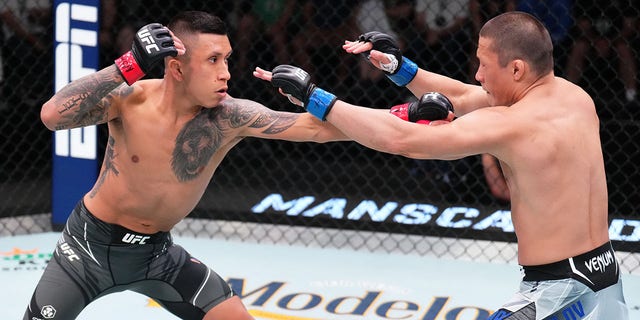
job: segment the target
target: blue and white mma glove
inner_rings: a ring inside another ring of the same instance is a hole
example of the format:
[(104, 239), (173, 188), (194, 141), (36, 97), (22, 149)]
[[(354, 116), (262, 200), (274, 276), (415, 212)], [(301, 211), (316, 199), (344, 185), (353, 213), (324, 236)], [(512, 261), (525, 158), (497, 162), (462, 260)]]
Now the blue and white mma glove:
[(311, 77), (307, 72), (300, 68), (289, 65), (279, 65), (272, 70), (272, 77), (271, 82), (274, 87), (280, 88), (282, 92), (302, 102), (305, 109), (313, 115), (323, 121), (326, 121), (326, 116), (337, 100), (336, 96), (318, 87), (311, 81)]
[[(390, 63), (381, 63), (380, 66), (390, 80), (399, 86), (405, 86), (410, 82), (411, 82), (417, 73), (418, 69), (417, 65), (412, 61), (402, 55), (398, 45), (393, 37), (387, 34), (375, 31), (371, 31), (363, 34), (358, 37), (358, 41), (365, 42), (372, 42), (373, 48), (371, 49), (383, 52), (390, 59)], [(364, 52), (365, 57), (369, 60), (369, 52)]]

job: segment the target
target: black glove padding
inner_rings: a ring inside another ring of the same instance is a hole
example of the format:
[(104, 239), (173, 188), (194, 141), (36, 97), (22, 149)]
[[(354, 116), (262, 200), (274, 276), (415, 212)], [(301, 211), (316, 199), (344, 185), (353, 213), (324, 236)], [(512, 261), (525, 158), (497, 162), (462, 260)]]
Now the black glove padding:
[[(358, 41), (371, 42), (373, 46), (372, 49), (379, 51), (384, 53), (393, 55), (396, 59), (398, 64), (393, 70), (382, 70), (390, 74), (396, 73), (399, 69), (400, 64), (402, 63), (403, 57), (398, 45), (395, 39), (390, 35), (380, 32), (375, 31), (371, 31), (363, 34), (358, 37)], [(370, 51), (363, 52), (362, 53), (368, 60)]]
[(168, 56), (176, 56), (178, 53), (170, 33), (167, 28), (158, 23), (152, 23), (142, 27), (135, 35), (132, 46), (132, 50), (127, 52), (115, 60), (115, 64), (125, 80), (130, 85), (142, 78), (156, 64)]
[(445, 120), (448, 116), (449, 112), (454, 112), (453, 106), (446, 96), (438, 92), (430, 92), (423, 95), (418, 102), (415, 108), (410, 108), (408, 114), (408, 120), (411, 122), (417, 122), (420, 120)]
[(311, 77), (307, 72), (300, 68), (290, 65), (278, 65), (272, 71), (272, 77), (271, 82), (274, 87), (282, 88), (283, 93), (290, 95), (300, 101), (305, 105), (307, 105), (309, 97), (315, 88), (315, 84), (311, 82)]
[(445, 120), (448, 116), (449, 112), (454, 112), (453, 106), (447, 97), (440, 93), (436, 92), (430, 92), (425, 94), (417, 101), (395, 106), (393, 106), (389, 112), (404, 120), (411, 122), (427, 124), (432, 121), (437, 120)]
[(178, 53), (168, 28), (158, 23), (151, 23), (141, 28), (135, 35), (132, 47), (132, 53), (143, 72), (147, 72), (157, 63), (161, 61), (167, 56), (171, 56), (175, 57)]
[[(387, 77), (398, 86), (405, 86), (414, 79), (418, 71), (418, 67), (414, 62), (407, 58), (403, 57), (396, 41), (393, 37), (387, 34), (375, 31), (370, 31), (359, 36), (358, 41), (372, 42), (372, 48), (385, 54), (389, 55), (390, 61), (389, 63), (380, 63), (379, 68), (386, 73)], [(370, 60), (370, 52), (363, 52), (369, 62)]]
[(300, 68), (289, 65), (279, 65), (272, 70), (272, 77), (271, 82), (273, 86), (280, 88), (282, 92), (302, 102), (304, 107), (307, 111), (321, 120), (326, 120), (326, 116), (329, 112), (337, 100), (336, 96), (318, 87), (311, 81), (311, 77), (307, 72)]

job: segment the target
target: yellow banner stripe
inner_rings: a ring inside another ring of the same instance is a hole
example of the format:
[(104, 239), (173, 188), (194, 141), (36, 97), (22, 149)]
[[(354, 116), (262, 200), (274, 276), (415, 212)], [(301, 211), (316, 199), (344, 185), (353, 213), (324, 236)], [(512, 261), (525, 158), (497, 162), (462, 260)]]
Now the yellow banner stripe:
[[(260, 310), (252, 309), (247, 310), (252, 316), (270, 320), (322, 320), (324, 319), (311, 318), (286, 315), (270, 312)], [(156, 301), (152, 299), (148, 299), (147, 307), (161, 307)]]
[(276, 320), (323, 320), (321, 319), (312, 318), (304, 317), (300, 317), (296, 316), (286, 315), (270, 312), (260, 310), (250, 309), (249, 312), (252, 316), (261, 318), (265, 319)]

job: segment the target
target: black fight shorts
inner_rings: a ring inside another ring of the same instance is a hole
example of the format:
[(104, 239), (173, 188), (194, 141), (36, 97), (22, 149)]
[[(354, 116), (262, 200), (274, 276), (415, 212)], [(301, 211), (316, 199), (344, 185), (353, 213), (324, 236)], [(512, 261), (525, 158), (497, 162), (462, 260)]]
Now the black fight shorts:
[(53, 256), (45, 270), (36, 288), (24, 317), (25, 320), (49, 319), (53, 314), (55, 319), (74, 319), (91, 302), (102, 296), (112, 293), (127, 290), (138, 292), (152, 298), (170, 312), (183, 319), (202, 319), (210, 309), (234, 295), (230, 287), (220, 276), (190, 254), (180, 246), (173, 243), (169, 232), (159, 232), (155, 234), (141, 234), (116, 225), (106, 223), (93, 216), (80, 201), (72, 212), (57, 244)]

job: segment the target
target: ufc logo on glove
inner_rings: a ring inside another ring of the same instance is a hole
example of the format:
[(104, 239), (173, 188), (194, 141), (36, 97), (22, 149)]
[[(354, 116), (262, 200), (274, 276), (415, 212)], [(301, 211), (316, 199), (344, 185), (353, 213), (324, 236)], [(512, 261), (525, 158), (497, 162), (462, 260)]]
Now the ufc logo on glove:
[(137, 35), (140, 40), (141, 41), (148, 44), (144, 47), (147, 52), (147, 53), (152, 54), (151, 49), (153, 49), (157, 52), (160, 51), (154, 39), (151, 35), (148, 27), (146, 27), (138, 31)]

